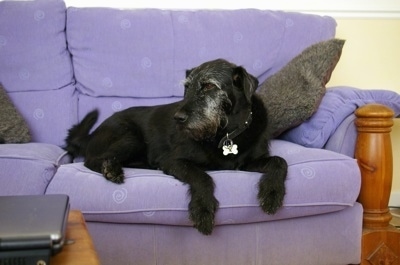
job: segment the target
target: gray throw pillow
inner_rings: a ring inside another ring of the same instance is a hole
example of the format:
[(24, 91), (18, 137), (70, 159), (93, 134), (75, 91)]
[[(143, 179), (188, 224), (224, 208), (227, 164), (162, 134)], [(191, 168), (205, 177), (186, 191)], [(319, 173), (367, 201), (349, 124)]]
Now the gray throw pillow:
[(340, 58), (343, 46), (346, 41), (339, 39), (329, 39), (312, 45), (304, 50), (279, 71), (271, 76), (260, 85), (258, 92), (266, 106), (268, 110), (269, 124), (272, 136), (276, 137), (283, 132), (300, 124), (312, 116), (317, 109), (326, 91), (326, 86), (336, 65)]
[(0, 143), (21, 143), (30, 142), (31, 138), (28, 126), (24, 119), (20, 114), (13, 104), (3, 86), (0, 83), (0, 104), (1, 108), (0, 115)]

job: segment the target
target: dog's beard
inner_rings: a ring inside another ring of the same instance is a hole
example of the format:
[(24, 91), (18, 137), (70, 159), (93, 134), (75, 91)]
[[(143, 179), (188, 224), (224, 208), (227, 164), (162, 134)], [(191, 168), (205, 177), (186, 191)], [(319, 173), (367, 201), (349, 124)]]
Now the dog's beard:
[(199, 119), (190, 123), (183, 129), (188, 135), (188, 136), (197, 141), (207, 140), (211, 140), (214, 139), (217, 134), (218, 130), (219, 130), (225, 127), (227, 123), (227, 118), (212, 120), (208, 119), (204, 117), (205, 118)]
[(205, 103), (204, 107), (200, 108), (202, 111), (191, 115), (188, 121), (181, 129), (186, 132), (188, 136), (197, 141), (209, 140), (213, 140), (217, 134), (219, 130), (223, 129), (227, 126), (228, 122), (228, 117), (226, 111), (230, 108), (231, 104), (227, 97), (207, 97), (204, 101)]

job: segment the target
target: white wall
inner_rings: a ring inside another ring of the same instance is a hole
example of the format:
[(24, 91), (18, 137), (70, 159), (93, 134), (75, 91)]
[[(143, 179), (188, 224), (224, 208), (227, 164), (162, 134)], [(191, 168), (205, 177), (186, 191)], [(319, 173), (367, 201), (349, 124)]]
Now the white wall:
[(85, 7), (97, 6), (123, 8), (151, 8), (174, 9), (196, 9), (200, 8), (211, 9), (232, 9), (249, 8), (296, 11), (311, 13), (324, 14), (331, 15), (337, 17), (381, 17), (400, 18), (400, 0), (337, 0), (333, 1), (313, 0), (249, 0), (241, 1), (223, 0), (203, 1), (173, 0), (168, 1), (164, 0), (99, 0), (95, 1), (89, 0), (65, 0), (68, 6)]

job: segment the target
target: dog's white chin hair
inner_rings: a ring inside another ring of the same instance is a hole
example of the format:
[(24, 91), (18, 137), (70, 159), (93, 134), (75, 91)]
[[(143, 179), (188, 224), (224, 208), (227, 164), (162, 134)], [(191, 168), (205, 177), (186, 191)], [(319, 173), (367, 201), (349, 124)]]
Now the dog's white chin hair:
[(209, 120), (208, 122), (204, 122), (204, 119), (200, 121), (188, 123), (184, 125), (178, 125), (178, 129), (182, 131), (190, 138), (196, 141), (209, 141), (215, 139), (215, 138), (219, 131), (225, 129), (228, 124), (228, 118), (224, 116), (219, 119), (215, 120)]

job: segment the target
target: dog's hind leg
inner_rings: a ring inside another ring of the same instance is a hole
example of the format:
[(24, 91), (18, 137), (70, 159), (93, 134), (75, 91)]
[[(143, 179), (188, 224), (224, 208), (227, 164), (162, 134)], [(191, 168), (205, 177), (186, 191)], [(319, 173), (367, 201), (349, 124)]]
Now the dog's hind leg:
[(85, 166), (94, 171), (101, 173), (106, 179), (115, 183), (120, 184), (124, 182), (124, 175), (123, 166), (128, 165), (136, 160), (144, 159), (141, 156), (145, 156), (144, 147), (143, 141), (140, 141), (135, 137), (131, 135), (126, 135), (112, 142), (110, 142), (106, 150), (99, 151), (99, 148), (94, 149), (90, 150), (92, 155), (86, 157)]
[(103, 175), (106, 179), (118, 184), (120, 184), (124, 182), (124, 174), (123, 169), (121, 164), (117, 158), (107, 158), (102, 161), (101, 171)]
[(263, 174), (259, 181), (259, 185), (258, 198), (260, 205), (264, 212), (271, 214), (276, 213), (278, 209), (282, 206), (285, 193), (285, 182), (287, 174), (287, 169), (288, 167), (286, 161), (282, 158), (278, 156), (262, 156), (251, 163), (251, 164), (244, 168), (244, 170), (263, 173)]
[(86, 159), (85, 164), (85, 166), (92, 170), (100, 173), (108, 180), (115, 183), (120, 184), (124, 182), (124, 174), (121, 163), (114, 157), (107, 157), (106, 155), (103, 157), (93, 157)]
[(205, 235), (210, 235), (214, 227), (214, 218), (219, 204), (217, 200), (214, 196), (214, 183), (211, 177), (204, 171), (200, 169), (191, 162), (183, 160), (177, 160), (171, 161), (171, 160), (163, 164), (162, 168), (165, 173), (173, 176), (179, 180), (189, 185), (189, 193), (191, 198), (189, 205), (189, 217), (198, 231)]

